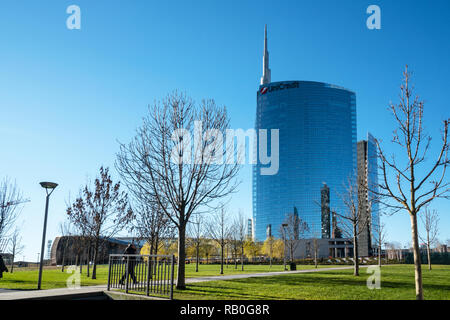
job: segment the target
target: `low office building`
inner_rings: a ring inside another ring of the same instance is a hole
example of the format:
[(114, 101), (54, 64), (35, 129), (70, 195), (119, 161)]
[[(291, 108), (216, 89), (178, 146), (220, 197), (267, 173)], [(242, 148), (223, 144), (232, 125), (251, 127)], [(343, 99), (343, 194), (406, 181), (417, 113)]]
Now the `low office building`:
[(294, 251), (294, 259), (305, 259), (314, 258), (315, 244), (316, 240), (317, 252), (317, 258), (349, 258), (353, 257), (353, 243), (352, 239), (348, 238), (336, 238), (324, 239), (318, 238), (320, 239), (299, 239)]
[[(88, 243), (87, 239), (79, 236), (64, 236), (60, 237), (56, 237), (52, 244), (51, 253), (51, 265), (62, 265), (64, 260), (64, 264), (77, 264), (80, 260), (85, 263), (88, 253)], [(108, 263), (110, 254), (119, 254), (124, 252), (129, 243), (134, 243), (137, 248), (137, 254), (145, 241), (136, 240), (135, 238), (118, 237), (116, 238), (105, 238), (100, 241), (100, 245), (98, 253), (97, 264), (104, 264)], [(90, 262), (93, 258), (93, 249), (90, 252)]]

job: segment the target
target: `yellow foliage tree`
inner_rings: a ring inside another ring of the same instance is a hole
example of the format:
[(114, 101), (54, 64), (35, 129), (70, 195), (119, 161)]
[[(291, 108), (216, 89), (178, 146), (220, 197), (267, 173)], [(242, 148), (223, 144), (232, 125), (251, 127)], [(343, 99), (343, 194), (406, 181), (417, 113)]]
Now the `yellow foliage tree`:
[(261, 244), (256, 242), (251, 239), (247, 239), (245, 242), (244, 247), (244, 253), (245, 255), (253, 260), (261, 254), (261, 250), (262, 248)]
[(284, 255), (284, 251), (285, 249), (283, 240), (279, 239), (275, 239), (273, 245), (273, 257), (278, 259), (282, 259)]

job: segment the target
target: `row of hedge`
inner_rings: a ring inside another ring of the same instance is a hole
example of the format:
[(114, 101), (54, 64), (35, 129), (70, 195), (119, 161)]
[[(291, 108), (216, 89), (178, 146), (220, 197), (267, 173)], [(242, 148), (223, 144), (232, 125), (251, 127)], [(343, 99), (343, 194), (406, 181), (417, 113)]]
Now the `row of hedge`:
[[(450, 254), (447, 252), (442, 253), (436, 252), (432, 252), (430, 255), (432, 265), (433, 264), (450, 265)], [(406, 264), (414, 264), (414, 260), (413, 253), (407, 253), (404, 260)], [(428, 260), (427, 253), (425, 252), (421, 252), (421, 260), (422, 264), (428, 264)]]
[[(323, 265), (353, 265), (353, 261), (344, 261), (340, 257), (338, 261), (334, 258), (318, 258), (318, 264)], [(315, 265), (314, 259), (309, 258), (307, 259), (295, 259), (294, 263), (298, 265)], [(255, 261), (250, 261), (244, 260), (244, 265), (269, 265), (271, 261), (267, 260)], [(382, 257), (382, 264), (402, 264), (406, 262), (403, 260), (387, 260)], [(378, 257), (372, 257), (368, 262), (360, 263), (361, 264), (378, 264)], [(214, 260), (207, 262), (203, 261), (199, 264), (220, 265), (220, 261)], [(273, 265), (283, 265), (283, 259), (273, 259), (272, 262)], [(228, 261), (228, 265), (234, 265), (234, 261)], [(290, 262), (288, 258), (285, 264), (289, 265)], [(190, 263), (195, 265), (195, 261), (191, 261)], [(237, 265), (242, 264), (238, 260)], [(226, 261), (223, 262), (226, 264)]]

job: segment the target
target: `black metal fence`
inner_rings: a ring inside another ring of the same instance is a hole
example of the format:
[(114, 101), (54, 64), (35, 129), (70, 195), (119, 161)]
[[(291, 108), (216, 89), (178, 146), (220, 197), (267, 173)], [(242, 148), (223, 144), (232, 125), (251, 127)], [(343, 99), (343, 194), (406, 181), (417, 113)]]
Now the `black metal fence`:
[(173, 300), (174, 268), (174, 255), (134, 255), (112, 254), (109, 258), (109, 266), (107, 290), (116, 289), (125, 290), (126, 293), (130, 292), (142, 292), (149, 296), (166, 296)]

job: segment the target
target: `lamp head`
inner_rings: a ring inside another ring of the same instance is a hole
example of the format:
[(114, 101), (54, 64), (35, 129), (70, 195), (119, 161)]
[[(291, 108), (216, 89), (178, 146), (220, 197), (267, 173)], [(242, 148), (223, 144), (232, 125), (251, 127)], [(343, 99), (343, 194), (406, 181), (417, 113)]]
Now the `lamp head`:
[(56, 188), (58, 185), (57, 183), (49, 182), (40, 182), (40, 184), (43, 188), (52, 190)]

